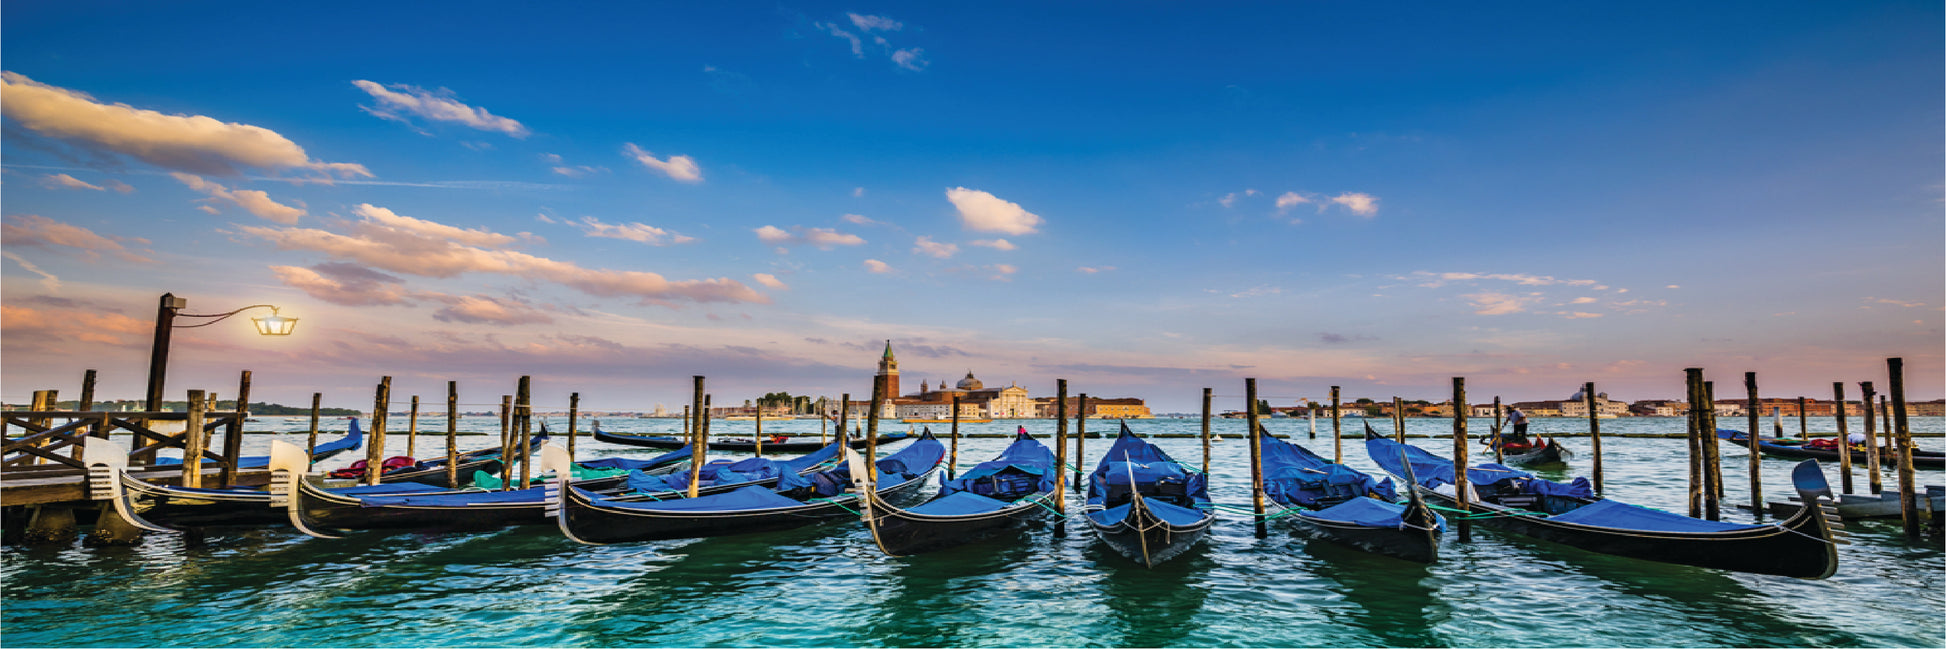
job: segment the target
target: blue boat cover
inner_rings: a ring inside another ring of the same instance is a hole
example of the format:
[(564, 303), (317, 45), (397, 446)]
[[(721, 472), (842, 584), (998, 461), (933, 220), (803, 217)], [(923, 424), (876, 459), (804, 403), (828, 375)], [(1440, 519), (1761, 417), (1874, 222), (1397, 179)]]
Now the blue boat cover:
[[(319, 445), (313, 450), (313, 455), (321, 455), (359, 448), (362, 444), (364, 434), (358, 424), (358, 420), (354, 418), (350, 420), (349, 429), (345, 437)], [(238, 468), (263, 468), (269, 465), (269, 456), (243, 456), (238, 458)], [(154, 458), (153, 465), (180, 465), (183, 460), (179, 457), (162, 456)], [(215, 462), (206, 458), (202, 461), (207, 465)]]
[[(1142, 493), (1146, 497), (1154, 498), (1165, 487), (1181, 486), (1181, 492), (1191, 502), (1200, 506), (1210, 503), (1206, 476), (1189, 472), (1159, 448), (1138, 437), (1123, 423), (1117, 438), (1090, 477), (1088, 505), (1106, 506), (1111, 487), (1118, 486)], [(1210, 515), (1197, 510), (1176, 507), (1201, 517)]]
[[(1470, 466), (1467, 471), (1468, 482), (1477, 490), (1496, 488), (1503, 492), (1510, 492), (1595, 498), (1592, 488), (1586, 479), (1578, 477), (1569, 483), (1552, 482), (1537, 477), (1530, 473), (1495, 463), (1484, 463), (1477, 466)], [(1434, 455), (1415, 446), (1401, 444), (1393, 440), (1384, 438), (1371, 438), (1366, 440), (1367, 451), (1373, 461), (1389, 472), (1402, 476), (1406, 474), (1400, 456), (1401, 449), (1410, 460), (1413, 475), (1421, 485), (1430, 488), (1453, 483), (1453, 463), (1448, 459)]]
[(1008, 507), (1011, 503), (965, 491), (956, 491), (936, 498), (905, 510), (912, 513), (936, 516), (962, 516), (980, 514), (1001, 510)]
[[(1197, 524), (1214, 515), (1198, 509), (1187, 508), (1154, 499), (1144, 499), (1145, 506), (1158, 518), (1172, 525), (1179, 526), (1188, 526)], [(1132, 511), (1133, 503), (1126, 503), (1106, 509), (1090, 512), (1086, 515), (1100, 525), (1107, 526), (1124, 523)]]
[(330, 493), (353, 496), (419, 493), (438, 490), (439, 488), (417, 483), (383, 483), (376, 485), (363, 485), (348, 487), (327, 489)]
[[(1301, 516), (1316, 519), (1361, 525), (1370, 527), (1393, 528), (1401, 527), (1403, 523), (1402, 515), (1405, 509), (1404, 505), (1361, 497), (1322, 509), (1303, 512)], [(1435, 525), (1443, 529), (1443, 517), (1435, 519)]]
[(1695, 518), (1645, 507), (1607, 500), (1602, 500), (1578, 508), (1572, 511), (1552, 516), (1551, 520), (1601, 527), (1668, 532), (1720, 532), (1775, 527), (1771, 525), (1729, 523)]
[[(670, 498), (652, 501), (617, 501), (589, 493), (591, 498), (607, 506), (649, 510), (706, 512), (717, 511), (740, 511), (805, 506), (803, 502), (776, 493), (776, 489), (750, 485), (729, 492), (699, 496), (695, 498)], [(944, 447), (932, 435), (924, 435), (918, 442), (885, 459), (878, 462), (881, 479), (880, 488), (885, 489), (934, 469), (944, 453)], [(818, 496), (834, 496), (850, 485), (847, 463), (805, 476), (790, 476), (817, 487)], [(914, 473), (903, 473), (903, 467), (914, 467)]]
[(1290, 443), (1269, 435), (1260, 435), (1264, 487), (1266, 495), (1277, 503), (1309, 509), (1371, 494), (1388, 502), (1399, 500), (1390, 480), (1381, 481), (1347, 466), (1326, 460), (1298, 444)]
[[(981, 463), (952, 480), (942, 480), (940, 496), (968, 492), (985, 495), (1010, 495), (1012, 499), (1054, 490), (1055, 467), (1055, 454), (1041, 442), (1025, 435), (1024, 430), (996, 459)], [(1032, 484), (1007, 484), (1018, 481)]]
[(578, 465), (591, 468), (606, 469), (641, 470), (655, 468), (678, 462), (689, 458), (691, 453), (691, 446), (686, 445), (681, 448), (646, 460), (618, 457), (602, 458), (579, 462)]

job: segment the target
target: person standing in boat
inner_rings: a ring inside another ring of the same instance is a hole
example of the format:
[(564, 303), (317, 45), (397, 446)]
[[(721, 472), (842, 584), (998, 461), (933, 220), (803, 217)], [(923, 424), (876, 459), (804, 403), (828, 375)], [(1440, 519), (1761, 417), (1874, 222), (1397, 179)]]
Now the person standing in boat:
[(1511, 444), (1524, 445), (1530, 444), (1527, 437), (1528, 419), (1524, 412), (1516, 407), (1510, 407), (1507, 416), (1507, 423), (1511, 425), (1513, 430), (1511, 437), (1506, 441)]

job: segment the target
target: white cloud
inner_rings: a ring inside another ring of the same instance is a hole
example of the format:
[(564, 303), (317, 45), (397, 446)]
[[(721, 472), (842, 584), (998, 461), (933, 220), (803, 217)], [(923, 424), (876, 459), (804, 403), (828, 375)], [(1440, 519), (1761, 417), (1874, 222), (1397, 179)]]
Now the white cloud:
[(1524, 312), (1529, 304), (1536, 302), (1538, 298), (1531, 296), (1520, 296), (1495, 292), (1483, 292), (1461, 296), (1469, 301), (1474, 309), (1474, 313), (1481, 315), (1503, 315)]
[(1603, 317), (1604, 314), (1583, 312), (1563, 312), (1562, 315), (1568, 319), (1581, 319), (1598, 318)]
[(0, 112), (27, 130), (91, 149), (126, 155), (159, 167), (201, 174), (237, 176), (245, 167), (270, 171), (302, 170), (326, 177), (373, 177), (362, 165), (351, 163), (328, 163), (311, 160), (303, 148), (273, 131), (256, 126), (224, 122), (201, 115), (170, 115), (120, 104), (103, 104), (84, 93), (39, 83), (17, 73), (0, 71)]
[(924, 49), (919, 48), (910, 48), (894, 51), (890, 58), (901, 67), (915, 71), (921, 71), (930, 63), (922, 58)]
[(882, 225), (883, 223), (858, 214), (845, 214), (840, 218), (846, 222), (861, 226)]
[[(201, 192), (211, 197), (205, 201), (227, 201), (261, 218), (286, 225), (295, 224), (306, 212), (302, 209), (283, 205), (269, 198), (267, 192), (256, 190), (230, 190), (221, 185), (191, 174), (172, 172), (170, 175), (194, 190)], [(207, 212), (216, 213), (213, 207), (204, 204), (203, 209)]]
[(51, 174), (42, 178), (41, 186), (53, 189), (67, 189), (105, 191), (105, 188), (82, 181), (67, 174)]
[(1599, 299), (1592, 297), (1585, 296), (1576, 298), (1570, 303), (1575, 304), (1582, 304), (1595, 303)]
[(777, 278), (773, 275), (765, 273), (755, 273), (752, 276), (758, 283), (766, 287), (777, 290), (788, 290), (789, 286)]
[(846, 39), (850, 44), (851, 51), (856, 58), (863, 58), (862, 42), (857, 35), (845, 30), (835, 24), (816, 22), (814, 26), (840, 38)]
[(580, 223), (572, 224), (591, 237), (610, 238), (634, 241), (653, 246), (664, 246), (694, 242), (694, 238), (637, 222), (622, 224), (606, 224), (591, 216), (583, 216)]
[(1507, 281), (1526, 286), (1542, 286), (1559, 285), (1593, 287), (1600, 287), (1597, 280), (1559, 279), (1552, 276), (1543, 276), (1527, 274), (1488, 274), (1461, 272), (1450, 272), (1436, 273), (1425, 271), (1415, 271), (1411, 277), (1397, 275), (1394, 279), (1409, 280), (1416, 278), (1424, 280), (1419, 286), (1425, 288), (1437, 288), (1454, 281), (1469, 281), (1488, 280)]
[(40, 276), (42, 288), (51, 293), (58, 293), (61, 287), (61, 280), (55, 275), (43, 270), (28, 260), (10, 251), (0, 251), (0, 256), (12, 260), (24, 270)]
[(666, 160), (657, 159), (653, 154), (632, 143), (626, 143), (624, 149), (626, 155), (648, 168), (661, 172), (678, 181), (688, 183), (697, 183), (703, 180), (700, 169), (693, 159), (685, 155), (672, 156)]
[(898, 31), (903, 28), (903, 24), (895, 20), (886, 17), (848, 13), (848, 16), (853, 24), (862, 31), (868, 32), (875, 31)]
[(794, 225), (789, 231), (773, 226), (766, 225), (754, 230), (761, 242), (779, 246), (800, 245), (809, 245), (828, 250), (835, 246), (863, 245), (867, 241), (856, 235), (838, 232), (834, 229), (822, 228), (806, 228)]
[(1312, 200), (1295, 192), (1287, 192), (1277, 197), (1274, 204), (1280, 213), (1286, 211), (1290, 208), (1301, 204), (1312, 203)]
[(411, 124), (402, 114), (411, 114), (428, 120), (455, 123), (479, 130), (499, 132), (515, 138), (524, 138), (531, 132), (517, 121), (493, 115), (484, 109), (469, 106), (452, 97), (452, 93), (443, 89), (435, 92), (404, 84), (394, 84), (388, 87), (368, 80), (356, 80), (351, 83), (378, 101), (378, 107), (360, 107), (370, 114), (386, 119)]
[(1218, 203), (1225, 208), (1232, 208), (1238, 196), (1234, 191), (1218, 199)]
[(1041, 217), (1025, 210), (1018, 204), (1001, 199), (988, 192), (959, 187), (946, 190), (946, 197), (957, 209), (963, 227), (969, 230), (985, 232), (999, 232), (1016, 236), (1034, 233), (1043, 222)]
[(1116, 270), (1116, 267), (1112, 266), (1090, 267), (1085, 266), (1076, 268), (1077, 272), (1088, 274), (1094, 274), (1104, 272), (1108, 272)]
[(874, 259), (865, 259), (863, 263), (868, 272), (879, 274), (887, 274), (894, 271), (887, 263)]
[(1377, 212), (1377, 198), (1365, 193), (1348, 192), (1329, 199), (1334, 203), (1343, 206), (1354, 214), (1366, 217), (1374, 216)]
[(1016, 245), (1004, 239), (994, 239), (992, 240), (976, 240), (969, 242), (969, 245), (994, 248), (995, 249), (1005, 251), (1011, 251), (1017, 249)]
[(864, 187), (861, 186), (853, 189), (852, 195), (854, 197), (861, 197), (865, 195), (866, 191)]
[(933, 242), (929, 236), (919, 236), (915, 242), (914, 253), (924, 254), (943, 259), (951, 257), (957, 252), (958, 248), (956, 244)]

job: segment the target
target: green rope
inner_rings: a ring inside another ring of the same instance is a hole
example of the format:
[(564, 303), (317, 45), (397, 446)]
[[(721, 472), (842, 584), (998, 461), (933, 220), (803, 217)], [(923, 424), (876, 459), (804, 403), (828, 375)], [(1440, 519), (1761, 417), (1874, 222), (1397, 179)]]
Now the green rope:
[(1035, 499), (1032, 502), (1053, 514), (1058, 518), (1065, 519), (1072, 517), (1048, 505), (1045, 501), (1047, 499)]
[(1437, 511), (1447, 513), (1449, 518), (1454, 518), (1460, 520), (1477, 520), (1513, 517), (1546, 517), (1550, 514), (1523, 510), (1508, 509), (1498, 512), (1474, 512), (1430, 503), (1426, 503), (1427, 508)]
[(813, 498), (809, 501), (834, 504), (852, 514), (858, 516), (864, 516), (861, 513), (846, 506), (841, 502), (833, 498)]

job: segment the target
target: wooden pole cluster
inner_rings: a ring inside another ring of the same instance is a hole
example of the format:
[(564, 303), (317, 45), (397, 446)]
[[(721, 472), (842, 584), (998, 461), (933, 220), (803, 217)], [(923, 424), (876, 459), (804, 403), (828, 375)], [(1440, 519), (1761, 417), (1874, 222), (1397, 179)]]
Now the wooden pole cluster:
[(1891, 438), (1897, 449), (1899, 494), (1904, 530), (1909, 539), (1918, 539), (1922, 535), (1916, 499), (1916, 477), (1914, 471), (1912, 438), (1907, 419), (1903, 364), (1903, 358), (1887, 358), (1888, 374), (1888, 388), (1891, 400), (1891, 413), (1894, 424), (1889, 430)]
[[(1454, 377), (1452, 402), (1454, 409), (1453, 421), (1454, 467), (1456, 506), (1460, 511), (1458, 526), (1458, 539), (1463, 542), (1471, 542), (1471, 522), (1466, 517), (1470, 510), (1470, 489), (1467, 474), (1468, 459), (1465, 385), (1463, 377)], [(1416, 488), (1409, 484), (1406, 488)]]
[(459, 488), (457, 438), (458, 407), (457, 381), (448, 381), (447, 408), (446, 463), (447, 483), (448, 487)]
[(1202, 466), (1203, 474), (1207, 476), (1210, 470), (1212, 402), (1212, 388), (1203, 388), (1201, 420)]
[(703, 419), (707, 416), (703, 406), (705, 397), (704, 388), (705, 376), (695, 375), (693, 379), (694, 384), (690, 417), (695, 419), (685, 419), (691, 431), (690, 440), (692, 451), (692, 466), (687, 496), (691, 498), (697, 497), (702, 468), (706, 460), (706, 443)]
[(1334, 447), (1334, 462), (1343, 464), (1343, 453), (1341, 419), (1340, 386), (1330, 386), (1330, 393), (1332, 428)]
[(1085, 448), (1087, 409), (1088, 397), (1086, 393), (1079, 393), (1077, 402), (1075, 445), (1073, 488), (1078, 493), (1083, 487), (1082, 468), (1085, 464)]
[(1861, 390), (1861, 402), (1863, 409), (1864, 432), (1866, 437), (1867, 457), (1867, 473), (1870, 492), (1874, 495), (1882, 494), (1882, 479), (1880, 467), (1880, 446), (1878, 442), (1876, 409), (1874, 405), (1875, 394), (1873, 381), (1859, 382)]
[(367, 453), (366, 484), (371, 485), (379, 484), (385, 449), (385, 440), (386, 420), (389, 413), (389, 401), (391, 385), (391, 376), (383, 376), (375, 389), (375, 402), (371, 418)]
[(1854, 493), (1853, 480), (1853, 471), (1848, 426), (1848, 416), (1845, 399), (1843, 382), (1833, 382), (1835, 422), (1840, 448), (1845, 450), (1840, 454), (1841, 489), (1843, 494), (1848, 495)]
[(1054, 493), (1062, 495), (1055, 500), (1057, 519), (1054, 530), (1055, 537), (1065, 537), (1065, 482), (1067, 460), (1066, 453), (1067, 415), (1066, 411), (1067, 397), (1067, 379), (1056, 379), (1056, 420), (1055, 443), (1056, 457)]
[(219, 484), (225, 488), (234, 486), (239, 475), (239, 464), (244, 426), (248, 416), (248, 403), (251, 385), (251, 371), (245, 369), (240, 375), (238, 392), (234, 413), (234, 417), (224, 429), (223, 452), (224, 457), (221, 467)]
[(1755, 372), (1745, 372), (1748, 405), (1746, 416), (1750, 424), (1746, 442), (1748, 447), (1748, 471), (1750, 483), (1750, 504), (1758, 519), (1762, 519), (1765, 515), (1761, 485), (1761, 463), (1760, 444), (1757, 432), (1758, 416), (1756, 404), (1760, 403), (1758, 386)]
[(1256, 538), (1264, 538), (1268, 536), (1262, 479), (1261, 436), (1265, 432), (1260, 428), (1257, 401), (1257, 386), (1255, 378), (1245, 378), (1245, 387), (1247, 431), (1245, 438), (1249, 446), (1251, 465), (1251, 484)]

